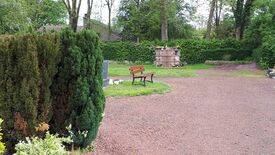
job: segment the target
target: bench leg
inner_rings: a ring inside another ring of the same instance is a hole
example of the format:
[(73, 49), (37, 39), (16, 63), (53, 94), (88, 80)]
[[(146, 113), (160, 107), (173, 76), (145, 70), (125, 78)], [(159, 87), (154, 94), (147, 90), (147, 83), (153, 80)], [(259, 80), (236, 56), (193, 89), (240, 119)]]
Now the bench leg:
[(134, 84), (135, 78), (133, 76), (132, 86)]
[(153, 84), (153, 73), (151, 76), (151, 81)]
[(146, 86), (146, 77), (145, 76), (143, 81), (144, 83), (145, 88)]

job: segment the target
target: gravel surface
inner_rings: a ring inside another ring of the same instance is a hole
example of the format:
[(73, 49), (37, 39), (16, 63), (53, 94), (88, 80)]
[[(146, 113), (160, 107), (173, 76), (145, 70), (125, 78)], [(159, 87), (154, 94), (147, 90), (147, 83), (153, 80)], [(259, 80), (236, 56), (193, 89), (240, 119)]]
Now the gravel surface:
[(159, 78), (158, 81), (162, 81), (171, 85), (173, 89), (171, 92), (161, 95), (156, 95), (133, 97), (111, 97), (107, 98), (105, 114), (98, 136), (95, 142), (95, 152), (89, 154), (110, 155), (172, 155), (195, 154), (261, 154), (275, 154), (275, 80), (267, 78), (252, 78), (230, 77), (206, 77), (205, 76), (192, 78)]

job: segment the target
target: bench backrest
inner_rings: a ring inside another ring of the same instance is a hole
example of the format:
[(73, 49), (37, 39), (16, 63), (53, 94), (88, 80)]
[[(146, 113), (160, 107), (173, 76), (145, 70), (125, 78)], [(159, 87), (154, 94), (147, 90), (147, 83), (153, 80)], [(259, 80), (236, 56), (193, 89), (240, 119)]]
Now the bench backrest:
[(129, 67), (130, 73), (130, 74), (134, 74), (133, 75), (137, 73), (141, 73), (142, 74), (144, 70), (144, 66), (143, 65), (139, 65), (137, 66), (133, 66)]

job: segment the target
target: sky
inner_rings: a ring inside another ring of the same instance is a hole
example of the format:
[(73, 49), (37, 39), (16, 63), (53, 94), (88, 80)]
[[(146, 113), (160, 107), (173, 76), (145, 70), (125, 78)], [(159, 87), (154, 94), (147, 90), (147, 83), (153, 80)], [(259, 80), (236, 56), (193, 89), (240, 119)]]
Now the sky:
[[(92, 19), (95, 19), (100, 21), (106, 24), (108, 24), (108, 11), (105, 0), (94, 0), (94, 3), (92, 11)], [(196, 12), (197, 17), (202, 19), (207, 20), (209, 9), (209, 5), (207, 0), (198, 0), (198, 4), (197, 13)], [(87, 0), (82, 0), (82, 3), (80, 11), (79, 25), (83, 25), (83, 19), (84, 15), (87, 11)], [(115, 0), (112, 12), (112, 18), (116, 16), (119, 6), (120, 0)], [(196, 27), (205, 27), (205, 23), (201, 23), (198, 19), (196, 20), (192, 21), (189, 23)], [(192, 0), (186, 0), (186, 2), (195, 2)]]

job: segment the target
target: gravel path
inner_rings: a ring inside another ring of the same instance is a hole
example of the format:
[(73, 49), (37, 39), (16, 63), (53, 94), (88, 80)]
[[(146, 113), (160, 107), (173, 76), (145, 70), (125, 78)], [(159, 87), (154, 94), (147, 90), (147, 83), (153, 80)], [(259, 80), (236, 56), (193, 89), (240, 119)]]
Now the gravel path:
[(173, 87), (172, 91), (163, 95), (156, 95), (133, 97), (107, 98), (105, 116), (99, 131), (95, 144), (96, 148), (93, 154), (106, 155), (166, 155), (204, 154), (275, 154), (275, 80), (266, 78), (218, 77), (220, 76), (206, 77), (202, 76), (193, 78), (160, 78), (156, 80), (165, 82), (169, 84)]

